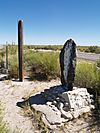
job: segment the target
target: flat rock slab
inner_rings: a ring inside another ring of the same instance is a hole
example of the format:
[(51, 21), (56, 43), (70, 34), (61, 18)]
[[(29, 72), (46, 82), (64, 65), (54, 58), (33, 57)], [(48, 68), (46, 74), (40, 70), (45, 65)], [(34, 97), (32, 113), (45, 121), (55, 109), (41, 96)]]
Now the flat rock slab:
[(37, 105), (35, 104), (31, 106), (33, 107), (33, 108), (38, 111), (42, 112), (45, 116), (45, 117), (50, 124), (57, 124), (55, 125), (60, 124), (61, 124), (62, 120), (61, 118), (61, 114), (59, 110), (55, 107), (55, 109), (54, 109), (47, 105)]

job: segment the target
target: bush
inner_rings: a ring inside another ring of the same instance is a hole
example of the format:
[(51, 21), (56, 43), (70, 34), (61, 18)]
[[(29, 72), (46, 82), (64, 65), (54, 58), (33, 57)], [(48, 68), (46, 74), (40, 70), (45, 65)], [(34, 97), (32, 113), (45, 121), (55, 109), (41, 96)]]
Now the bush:
[(100, 47), (96, 46), (90, 46), (86, 48), (85, 51), (85, 52), (89, 52), (99, 54), (100, 52)]
[(18, 51), (18, 46), (14, 44), (10, 45), (9, 43), (8, 47), (8, 51), (9, 55), (13, 55), (17, 53)]
[(86, 48), (84, 52), (89, 53), (90, 51), (88, 48), (87, 49)]
[(89, 47), (87, 46), (77, 46), (77, 50), (81, 52), (85, 52), (85, 50)]
[(88, 48), (90, 52), (95, 53), (95, 51), (96, 51), (98, 47), (96, 46), (91, 46)]
[(100, 73), (97, 69), (95, 64), (91, 63), (93, 64), (89, 63), (79, 63), (76, 68), (76, 73), (75, 82), (75, 86), (88, 88), (93, 89), (99, 89), (100, 85)]
[(13, 78), (17, 79), (18, 77), (18, 60), (16, 55), (12, 55), (11, 57), (10, 55), (9, 62), (9, 76), (8, 74), (9, 78)]
[(24, 57), (26, 72), (28, 67), (30, 68), (30, 77), (34, 79), (42, 80), (46, 79), (44, 80), (48, 80), (53, 79), (58, 77), (60, 72), (58, 71), (60, 71), (59, 64), (59, 54), (56, 52), (35, 52), (29, 51), (31, 52), (26, 52)]
[(3, 48), (1, 49), (0, 50), (0, 67), (4, 67), (4, 63), (5, 53), (5, 49)]
[(100, 59), (98, 60), (97, 61), (97, 67), (99, 67), (100, 69)]

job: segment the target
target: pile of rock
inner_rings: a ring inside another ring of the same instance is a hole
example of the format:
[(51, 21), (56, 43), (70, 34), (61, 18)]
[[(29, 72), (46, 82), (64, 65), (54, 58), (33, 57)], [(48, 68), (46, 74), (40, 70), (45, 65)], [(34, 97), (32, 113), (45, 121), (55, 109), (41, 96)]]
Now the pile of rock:
[[(88, 112), (92, 109), (94, 109), (93, 100), (93, 96), (88, 93), (86, 88), (76, 88), (75, 86), (73, 91), (63, 92), (61, 94), (61, 90), (63, 91), (62, 87), (60, 86), (53, 89), (51, 89), (45, 90), (45, 91), (41, 93), (42, 97), (46, 97), (44, 98), (46, 102), (46, 103), (42, 105), (40, 104), (33, 104), (32, 107), (36, 110), (41, 112), (42, 114), (42, 119), (47, 126), (55, 128), (54, 127), (63, 125), (66, 122), (71, 120), (75, 118), (77, 118), (84, 113)], [(57, 91), (58, 88), (58, 93)], [(42, 100), (41, 98), (40, 100)]]
[(73, 87), (74, 80), (75, 76), (76, 58), (76, 46), (75, 42), (71, 39), (64, 44), (64, 46), (62, 50), (61, 49), (60, 57), (61, 75), (61, 83), (63, 83), (59, 86), (52, 87), (49, 89), (47, 89), (39, 95), (38, 95), (38, 102), (34, 102), (37, 101), (35, 98), (37, 97), (36, 95), (33, 100), (34, 101), (32, 105), (31, 103), (31, 99), (29, 99), (31, 106), (37, 111), (43, 112), (42, 113), (42, 119), (46, 125), (50, 126), (49, 127), (53, 126), (54, 127), (59, 125), (60, 126), (66, 122), (73, 119), (78, 117), (84, 113), (88, 112), (92, 109), (94, 109), (94, 105), (91, 104), (93, 103), (92, 96), (88, 93), (86, 88), (79, 88)]
[(53, 93), (50, 93), (52, 95), (51, 98), (48, 92), (48, 94), (46, 93), (44, 93), (45, 97), (46, 97), (48, 102), (47, 101), (47, 106), (48, 104), (51, 108), (53, 104), (54, 105), (53, 108), (54, 106), (61, 112), (61, 116), (66, 119), (70, 120), (71, 119), (76, 118), (82, 114), (88, 112), (92, 109), (94, 108), (93, 101), (93, 96), (88, 93), (86, 88), (77, 88), (75, 87), (73, 91), (64, 92), (62, 93), (58, 93), (58, 95), (55, 95), (53, 91)]

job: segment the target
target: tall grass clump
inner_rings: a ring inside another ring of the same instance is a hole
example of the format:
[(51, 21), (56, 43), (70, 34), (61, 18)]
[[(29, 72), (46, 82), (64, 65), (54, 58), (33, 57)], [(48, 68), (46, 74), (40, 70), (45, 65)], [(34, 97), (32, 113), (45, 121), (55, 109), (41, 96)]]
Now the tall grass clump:
[(55, 52), (33, 52), (31, 51), (29, 52), (30, 51), (26, 52), (24, 61), (25, 61), (25, 68), (27, 69), (29, 67), (31, 71), (30, 76), (32, 79), (43, 80), (48, 80), (56, 78), (59, 76), (59, 70), (60, 72), (59, 63), (59, 53)]
[(75, 85), (79, 87), (85, 87), (86, 88), (99, 90), (100, 86), (100, 73), (97, 68), (95, 64), (93, 63), (81, 62), (77, 65), (76, 70)]
[(98, 59), (97, 62), (97, 67), (99, 67), (100, 69), (100, 59)]
[(18, 58), (16, 54), (15, 55), (11, 55), (9, 59), (9, 74), (8, 72), (9, 76), (8, 74), (9, 78), (13, 78), (17, 79), (18, 77)]
[(5, 49), (3, 48), (1, 49), (0, 50), (0, 67), (4, 67), (4, 63), (5, 53)]
[(18, 52), (18, 46), (14, 44), (10, 44), (12, 45), (8, 44), (8, 51), (9, 55), (16, 55), (14, 54)]

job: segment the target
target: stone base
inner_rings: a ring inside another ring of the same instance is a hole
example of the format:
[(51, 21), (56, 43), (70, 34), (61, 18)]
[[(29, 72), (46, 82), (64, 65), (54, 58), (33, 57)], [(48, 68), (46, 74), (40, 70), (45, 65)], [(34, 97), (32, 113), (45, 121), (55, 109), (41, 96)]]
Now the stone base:
[(66, 122), (75, 118), (77, 118), (84, 113), (88, 112), (92, 109), (94, 109), (94, 105), (92, 105), (93, 99), (92, 101), (92, 96), (88, 93), (86, 88), (78, 88), (74, 87), (73, 91), (71, 91), (65, 92), (61, 85), (57, 87), (51, 88), (47, 90), (46, 90), (40, 94), (40, 99), (39, 99), (41, 102), (37, 104), (35, 103), (30, 105), (37, 111), (40, 111), (43, 115), (42, 119), (44, 123), (50, 127), (51, 128), (55, 128), (55, 126), (60, 126)]

